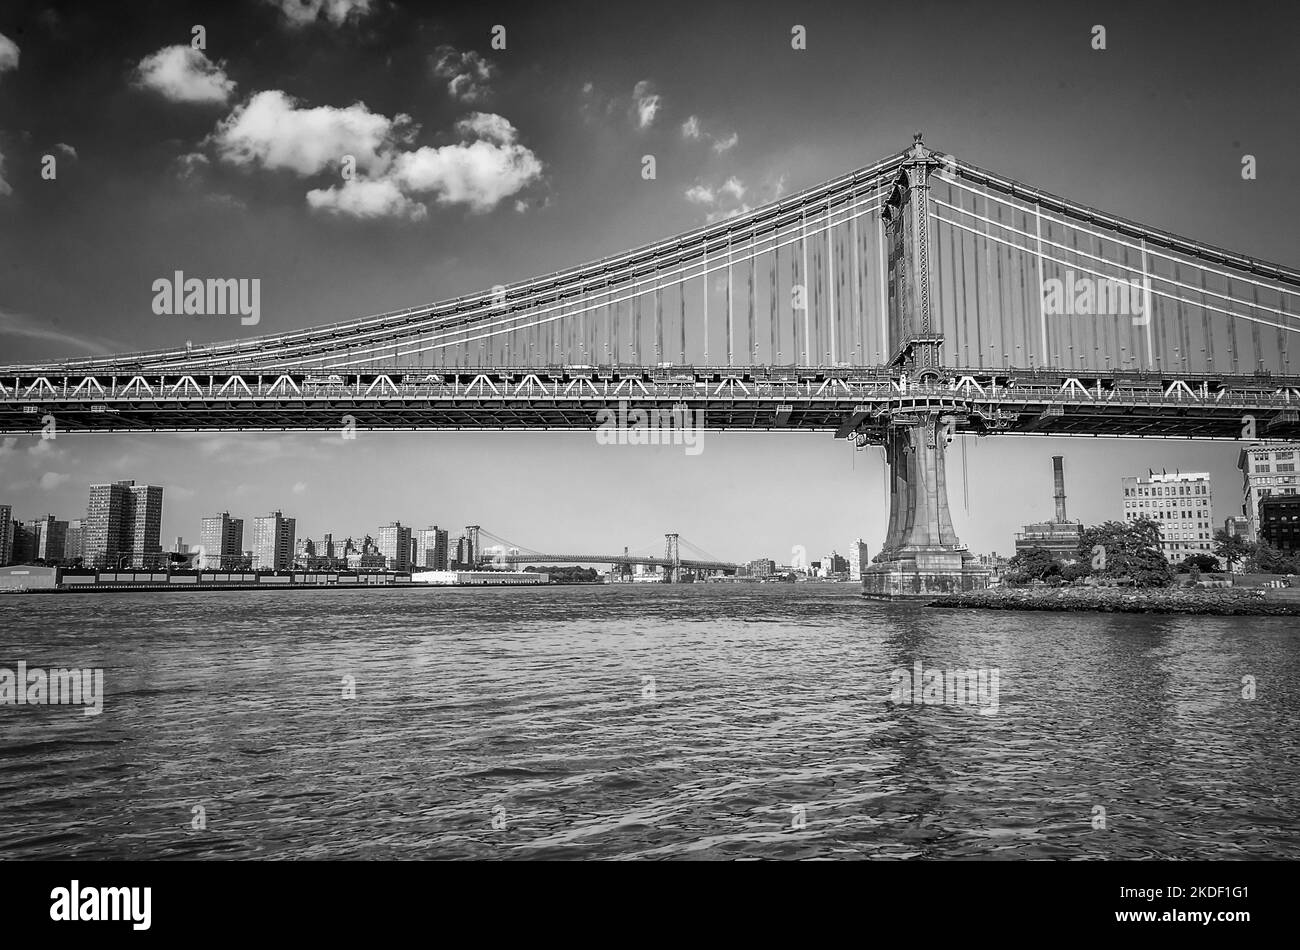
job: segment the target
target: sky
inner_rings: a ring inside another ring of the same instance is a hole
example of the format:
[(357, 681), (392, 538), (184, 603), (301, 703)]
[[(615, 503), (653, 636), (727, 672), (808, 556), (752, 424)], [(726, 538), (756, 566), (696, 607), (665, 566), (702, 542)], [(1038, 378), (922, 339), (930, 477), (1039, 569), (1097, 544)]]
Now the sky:
[[(919, 130), (932, 148), (1099, 209), (1289, 267), (1299, 267), (1300, 137), (1295, 130), (1299, 12), (1294, 4), (1122, 3), (586, 3), (450, 5), (357, 0), (96, 3), (6, 2), (0, 10), (0, 363), (143, 349), (287, 330), (434, 301), (580, 264), (736, 213), (903, 150)], [(826, 433), (709, 432), (698, 456), (672, 446), (599, 446), (591, 433), (499, 432), (358, 433), (354, 441), (316, 434), (242, 433), (0, 437), (0, 501), (21, 518), (82, 516), (90, 483), (126, 478), (165, 486), (163, 538), (197, 542), (201, 516), (226, 509), (247, 519), (277, 508), (298, 519), (299, 536), (370, 534), (387, 521), (458, 528), (473, 522), (534, 550), (661, 550), (669, 530), (721, 559), (788, 558), (797, 544), (816, 557), (860, 537), (878, 551), (888, 515), (879, 448), (857, 451)], [(974, 552), (1009, 551), (1019, 526), (1052, 515), (1051, 455), (1065, 455), (1069, 515), (1089, 523), (1122, 516), (1121, 477), (1153, 468), (1211, 473), (1216, 522), (1241, 511), (1236, 444), (1182, 441), (968, 437), (949, 456), (950, 499), (958, 533)], [(155, 316), (151, 283), (176, 271), (260, 278), (261, 324)], [(792, 26), (806, 27), (807, 49), (791, 49)], [(1257, 179), (1239, 174), (1246, 154), (1256, 157)], [(656, 156), (656, 179), (640, 175), (645, 154)], [(355, 178), (341, 176), (341, 155), (354, 156)], [(1105, 27), (1106, 49), (1092, 48), (1096, 25)]]

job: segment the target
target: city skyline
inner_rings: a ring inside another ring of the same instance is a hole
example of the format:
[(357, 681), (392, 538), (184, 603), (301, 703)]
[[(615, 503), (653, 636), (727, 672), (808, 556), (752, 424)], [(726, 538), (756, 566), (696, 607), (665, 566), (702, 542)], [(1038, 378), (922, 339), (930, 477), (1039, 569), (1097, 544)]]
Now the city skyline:
[[(1184, 449), (1149, 458), (1149, 464), (1116, 474), (1099, 486), (1082, 484), (1071, 462), (1080, 440), (1059, 439), (987, 441), (976, 449), (974, 437), (969, 437), (968, 470), (972, 491), (977, 478), (1006, 478), (1005, 454), (988, 450), (1005, 444), (1045, 446), (1038, 468), (1028, 467), (1040, 453), (1030, 453), (1014, 466), (1021, 490), (979, 504), (981, 511), (970, 515), (964, 508), (961, 477), (955, 464), (950, 477), (954, 521), (974, 552), (1010, 556), (1015, 550), (1015, 538), (1027, 522), (1048, 521), (1054, 512), (1051, 455), (1063, 453), (1070, 520), (1091, 524), (1127, 518), (1122, 481), (1153, 471), (1209, 471), (1214, 497), (1213, 531), (1221, 527), (1225, 518), (1242, 514), (1241, 473), (1236, 464), (1243, 448), (1253, 444), (1211, 444), (1233, 457), (1229, 467), (1195, 468), (1198, 455), (1189, 444), (1163, 440), (1144, 440), (1144, 446)], [(318, 540), (327, 533), (336, 539), (378, 537), (383, 527), (397, 520), (415, 535), (430, 526), (451, 526), (452, 542), (465, 525), (481, 523), (507, 493), (511, 483), (492, 484), (489, 467), (474, 485), (457, 517), (411, 517), (408, 504), (397, 513), (388, 492), (376, 492), (374, 501), (339, 484), (332, 489), (338, 494), (311, 494), (305, 481), (301, 492), (277, 493), (276, 485), (241, 485), (227, 495), (211, 499), (192, 490), (165, 483), (160, 537), (200, 538), (204, 520), (225, 511), (244, 519), (244, 550), (251, 550), (252, 522), (278, 510), (295, 521), (297, 538)], [(763, 557), (787, 564), (796, 545), (815, 557), (833, 550), (844, 555), (841, 529), (834, 526), (836, 514), (824, 500), (817, 512), (824, 525), (820, 532), (799, 528), (800, 509), (788, 499), (774, 499), (766, 518), (786, 526), (784, 542), (781, 528), (748, 516), (744, 522), (753, 542), (738, 538), (732, 530), (717, 540), (695, 534), (689, 524), (668, 525), (655, 537), (621, 540), (618, 535), (617, 508), (576, 527), (571, 517), (561, 520), (546, 516), (546, 485), (540, 485), (535, 500), (515, 489), (510, 501), (523, 516), (518, 520), (540, 531), (541, 537), (523, 536), (509, 527), (488, 523), (493, 532), (535, 550), (617, 552), (626, 544), (634, 550), (662, 545), (662, 534), (677, 530), (722, 559), (741, 564)], [(833, 485), (856, 478), (866, 493), (881, 481), (879, 451), (859, 451), (846, 478), (842, 473)], [(0, 504), (8, 505), (19, 522), (50, 513), (67, 522), (83, 516), (75, 501), (30, 512), (6, 498)], [(868, 539), (883, 533), (887, 498), (881, 488), (877, 518), (848, 526), (850, 535)], [(322, 509), (335, 510), (345, 499), (376, 517), (314, 514)], [(62, 498), (75, 498), (78, 490), (72, 483), (58, 487)], [(806, 480), (795, 499), (826, 494), (810, 490)], [(394, 439), (393, 433), (364, 433), (363, 438)], [(690, 513), (702, 510), (694, 501), (680, 508)], [(960, 446), (955, 441), (953, 459), (960, 465)], [(277, 437), (303, 441), (313, 436), (296, 435)], [(61, 449), (38, 451), (42, 459)], [(250, 496), (266, 503), (239, 502)], [(1264, 444), (1263, 452), (1283, 446)], [(813, 438), (809, 436), (771, 436), (775, 438)], [(845, 446), (825, 441), (843, 453)], [(993, 538), (991, 544), (979, 544), (980, 538)], [(1063, 447), (1052, 453), (1049, 442)], [(671, 470), (673, 456), (663, 459)], [(661, 506), (663, 498), (648, 499)]]

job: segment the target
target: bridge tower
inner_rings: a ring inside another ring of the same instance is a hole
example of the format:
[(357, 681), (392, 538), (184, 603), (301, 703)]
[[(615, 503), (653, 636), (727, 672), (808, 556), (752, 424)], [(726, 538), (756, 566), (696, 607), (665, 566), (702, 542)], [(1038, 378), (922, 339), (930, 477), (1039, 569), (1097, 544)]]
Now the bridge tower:
[(666, 539), (665, 554), (665, 583), (681, 583), (681, 572), (679, 544), (679, 535), (675, 533), (664, 534)]
[(937, 386), (942, 374), (941, 352), (944, 340), (931, 297), (929, 177), (944, 163), (924, 145), (918, 132), (882, 212), (887, 249), (888, 305), (887, 319), (890, 366), (901, 391), (877, 418), (869, 439), (884, 444), (890, 483), (890, 513), (886, 539), (872, 566), (863, 571), (863, 593), (871, 597), (894, 598), (984, 588), (989, 576), (955, 535), (947, 499), (945, 453), (958, 421), (964, 421), (958, 405)]
[(481, 526), (477, 525), (470, 525), (465, 527), (465, 535), (468, 547), (467, 556), (468, 563), (474, 567), (477, 567), (482, 557), (480, 549), (480, 532)]

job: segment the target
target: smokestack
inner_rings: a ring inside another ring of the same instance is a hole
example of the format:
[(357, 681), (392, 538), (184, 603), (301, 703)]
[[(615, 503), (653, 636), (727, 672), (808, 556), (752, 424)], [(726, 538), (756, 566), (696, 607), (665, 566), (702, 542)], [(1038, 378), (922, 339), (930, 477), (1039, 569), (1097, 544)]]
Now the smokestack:
[(1063, 469), (1063, 456), (1053, 456), (1054, 479), (1055, 521), (1059, 523), (1067, 522)]

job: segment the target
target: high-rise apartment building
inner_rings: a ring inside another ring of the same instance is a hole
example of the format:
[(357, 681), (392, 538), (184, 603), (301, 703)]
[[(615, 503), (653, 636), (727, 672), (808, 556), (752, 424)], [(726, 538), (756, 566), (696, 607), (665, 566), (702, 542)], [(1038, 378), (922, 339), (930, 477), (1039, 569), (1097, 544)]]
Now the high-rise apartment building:
[(199, 567), (206, 569), (229, 570), (237, 567), (243, 556), (244, 530), (244, 519), (232, 517), (227, 510), (213, 516), (203, 518), (201, 524), (200, 546), (203, 550), (203, 563)]
[(0, 505), (0, 567), (12, 563), (13, 551), (13, 535), (12, 508), (8, 505)]
[(27, 526), (32, 538), (33, 552), (33, 559), (49, 562), (63, 560), (68, 522), (57, 520), (53, 514), (48, 514), (41, 518), (30, 521)]
[(1258, 541), (1258, 522), (1260, 501), (1273, 495), (1295, 495), (1300, 487), (1297, 474), (1297, 466), (1300, 462), (1300, 442), (1251, 445), (1243, 449), (1239, 455), (1238, 466), (1243, 476), (1243, 501), (1242, 512), (1248, 523), (1248, 541)]
[(1149, 472), (1148, 476), (1129, 476), (1122, 479), (1124, 499), (1125, 520), (1131, 521), (1145, 517), (1155, 520), (1161, 528), (1161, 549), (1170, 562), (1176, 564), (1194, 554), (1212, 555), (1214, 526), (1210, 475), (1206, 473), (1158, 473)]
[(132, 564), (137, 567), (155, 567), (164, 562), (160, 540), (161, 532), (163, 487), (131, 484), (130, 489), (132, 500), (130, 514)]
[(13, 564), (31, 564), (36, 558), (37, 543), (36, 535), (30, 522), (25, 523), (15, 520), (11, 521), (13, 541), (12, 558)]
[(849, 548), (849, 571), (851, 580), (861, 580), (863, 571), (869, 568), (868, 545), (862, 538), (855, 538)]
[(252, 565), (255, 570), (288, 570), (292, 568), (295, 549), (296, 519), (283, 516), (281, 511), (277, 510), (266, 516), (253, 519)]
[(433, 526), (419, 530), (416, 548), (417, 552), (414, 565), (421, 568), (444, 571), (449, 569), (449, 531)]
[(379, 553), (383, 556), (385, 565), (390, 570), (401, 571), (410, 570), (411, 529), (398, 522), (393, 522), (378, 529), (377, 547)]
[(84, 539), (85, 531), (85, 519), (75, 519), (68, 522), (64, 542), (64, 561), (71, 563), (84, 559), (85, 553)]
[(115, 568), (130, 565), (137, 567), (155, 567), (163, 559), (160, 541), (163, 498), (163, 489), (159, 486), (137, 485), (132, 481), (120, 481), (109, 484), (91, 485), (85, 531), (85, 563), (89, 566)]

